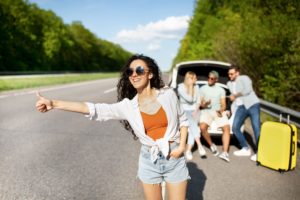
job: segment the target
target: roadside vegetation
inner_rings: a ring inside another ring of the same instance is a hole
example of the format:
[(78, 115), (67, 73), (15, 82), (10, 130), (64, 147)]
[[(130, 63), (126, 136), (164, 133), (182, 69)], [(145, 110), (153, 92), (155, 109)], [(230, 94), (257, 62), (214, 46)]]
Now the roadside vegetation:
[(2, 91), (19, 89), (30, 88), (45, 86), (52, 85), (63, 84), (77, 82), (93, 80), (116, 77), (120, 74), (116, 72), (114, 73), (96, 73), (74, 74), (66, 74), (62, 75), (46, 76), (35, 76), (24, 78), (1, 78), (0, 76), (0, 92)]
[(258, 95), (265, 100), (300, 111), (300, 86), (299, 82), (300, 66), (300, 1), (296, 0), (292, 0), (288, 1), (284, 0), (245, 0), (241, 1), (231, 0), (202, 0), (200, 1), (195, 1), (195, 7), (194, 14), (190, 22), (188, 30), (184, 38), (182, 39), (180, 48), (176, 57), (173, 62), (174, 64), (182, 61), (204, 59), (218, 60), (228, 62), (240, 66), (242, 72), (248, 75), (252, 78), (255, 89)]
[(50, 10), (45, 10), (41, 9), (35, 4), (30, 3), (26, 0), (0, 0), (0, 73), (11, 72), (16, 72), (39, 71), (45, 72), (58, 71), (84, 72), (99, 71), (118, 71), (132, 54), (118, 45), (100, 38), (85, 28), (83, 24), (79, 21), (75, 21), (70, 24), (65, 24), (62, 19)]

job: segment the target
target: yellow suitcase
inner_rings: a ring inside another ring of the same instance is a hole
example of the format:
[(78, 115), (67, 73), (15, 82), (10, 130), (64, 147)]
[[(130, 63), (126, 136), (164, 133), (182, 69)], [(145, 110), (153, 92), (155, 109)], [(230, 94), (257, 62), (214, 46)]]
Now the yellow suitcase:
[(294, 169), (296, 165), (297, 157), (297, 129), (295, 125), (278, 122), (267, 121), (262, 124), (260, 137), (259, 139), (257, 157), (257, 165), (260, 165), (282, 172)]

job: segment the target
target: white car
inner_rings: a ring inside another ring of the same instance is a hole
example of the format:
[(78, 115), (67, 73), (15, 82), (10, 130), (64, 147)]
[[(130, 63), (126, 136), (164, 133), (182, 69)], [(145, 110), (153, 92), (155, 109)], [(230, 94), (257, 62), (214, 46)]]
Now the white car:
[[(183, 62), (176, 64), (176, 65), (173, 69), (172, 73), (172, 77), (169, 85), (177, 91), (178, 84), (183, 82), (185, 74), (188, 71), (192, 71), (196, 73), (198, 81), (197, 80), (197, 85), (200, 87), (206, 84), (207, 84), (208, 75), (210, 71), (214, 70), (218, 72), (219, 74), (219, 78), (218, 83), (215, 83), (225, 89), (226, 93), (226, 96), (229, 96), (230, 94), (229, 90), (226, 84), (228, 80), (228, 70), (231, 65), (230, 63), (221, 62), (217, 61), (205, 60), (197, 60), (193, 61)], [(215, 123), (213, 122), (209, 128), (208, 129), (209, 134), (214, 135), (218, 135), (222, 134), (222, 130), (221, 128), (217, 128)], [(229, 121), (230, 123), (230, 127), (232, 127), (232, 125), (235, 113), (233, 112), (232, 112), (230, 99), (226, 98), (227, 110), (230, 115)], [(244, 130), (244, 126), (242, 126), (241, 130)], [(233, 134), (231, 129), (230, 133)]]

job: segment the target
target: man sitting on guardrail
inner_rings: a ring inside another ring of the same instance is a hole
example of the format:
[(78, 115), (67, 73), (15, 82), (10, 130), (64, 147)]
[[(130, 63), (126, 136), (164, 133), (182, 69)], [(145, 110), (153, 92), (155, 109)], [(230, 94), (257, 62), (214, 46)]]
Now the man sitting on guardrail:
[[(257, 152), (257, 146), (260, 133), (260, 107), (259, 100), (253, 89), (251, 79), (246, 75), (240, 75), (240, 71), (238, 67), (233, 66), (229, 69), (228, 74), (230, 81), (228, 81), (227, 85), (231, 93), (230, 100), (233, 101), (233, 105), (236, 106), (236, 111), (232, 127), (232, 130), (239, 142), (241, 149), (232, 153), (236, 156), (249, 156), (251, 155), (251, 151), (247, 143), (246, 139), (244, 135), (241, 131), (241, 127), (244, 123), (247, 117), (250, 117), (252, 126), (254, 132), (256, 143), (256, 149), (253, 150)], [(252, 161), (257, 161), (256, 154), (250, 156)]]
[(223, 131), (222, 137), (223, 147), (223, 152), (218, 157), (228, 162), (229, 162), (229, 158), (228, 151), (230, 140), (230, 130), (229, 121), (226, 112), (226, 97), (225, 90), (216, 84), (218, 80), (219, 76), (218, 72), (214, 71), (210, 71), (208, 78), (208, 85), (205, 85), (200, 88), (200, 107), (201, 111), (200, 118), (200, 125), (201, 133), (203, 137), (207, 142), (213, 154), (216, 156), (219, 154), (218, 150), (216, 146), (212, 141), (210, 136), (208, 132), (208, 128), (214, 120), (216, 123), (217, 127), (221, 127)]

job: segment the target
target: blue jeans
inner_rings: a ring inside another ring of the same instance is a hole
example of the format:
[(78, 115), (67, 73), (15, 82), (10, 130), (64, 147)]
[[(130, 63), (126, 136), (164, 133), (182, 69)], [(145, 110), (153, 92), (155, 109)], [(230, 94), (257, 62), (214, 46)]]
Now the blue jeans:
[(237, 111), (236, 111), (232, 127), (232, 130), (239, 142), (242, 148), (248, 148), (248, 143), (247, 145), (246, 139), (244, 135), (241, 131), (241, 127), (244, 123), (247, 117), (250, 117), (252, 126), (254, 132), (256, 144), (256, 149), (257, 147), (258, 141), (260, 133), (260, 105), (261, 104), (257, 103), (253, 105), (250, 108), (246, 109), (244, 105), (238, 106)]

